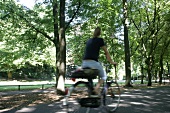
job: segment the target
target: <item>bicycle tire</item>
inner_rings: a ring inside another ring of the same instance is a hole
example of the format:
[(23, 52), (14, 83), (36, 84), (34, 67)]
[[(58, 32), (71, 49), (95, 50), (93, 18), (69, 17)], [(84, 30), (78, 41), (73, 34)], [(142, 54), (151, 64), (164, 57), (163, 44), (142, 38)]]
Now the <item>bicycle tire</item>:
[(113, 82), (107, 82), (107, 89), (106, 86), (103, 90), (103, 92), (102, 96), (103, 94), (103, 98), (102, 100), (104, 109), (102, 110), (105, 110), (106, 113), (112, 113), (117, 110), (118, 107), (120, 102), (120, 90), (119, 86), (117, 82), (111, 81)]
[(90, 93), (90, 88), (88, 84), (88, 82), (80, 81), (78, 82), (70, 87), (70, 88), (67, 95), (66, 96), (63, 103), (65, 104), (66, 108), (66, 112), (69, 113), (84, 113), (82, 112), (86, 113), (84, 111), (88, 110), (87, 108), (83, 107), (81, 107), (80, 103), (79, 105), (79, 100), (82, 98), (90, 97), (89, 96), (91, 92)]

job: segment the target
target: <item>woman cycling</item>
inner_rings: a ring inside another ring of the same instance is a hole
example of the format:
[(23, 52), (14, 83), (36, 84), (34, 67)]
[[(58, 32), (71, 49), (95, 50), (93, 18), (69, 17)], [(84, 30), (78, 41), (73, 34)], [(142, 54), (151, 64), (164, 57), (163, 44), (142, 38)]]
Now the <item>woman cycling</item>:
[(100, 78), (95, 88), (94, 87), (94, 92), (98, 94), (99, 94), (99, 89), (101, 85), (107, 78), (106, 72), (105, 71), (100, 63), (98, 61), (100, 48), (101, 49), (104, 51), (106, 58), (111, 64), (116, 65), (117, 63), (112, 60), (108, 51), (104, 42), (103, 38), (98, 37), (101, 35), (101, 28), (99, 27), (97, 27), (94, 31), (93, 37), (87, 40), (84, 54), (82, 65), (83, 68), (88, 67), (96, 69), (100, 70), (99, 71), (99, 76)]

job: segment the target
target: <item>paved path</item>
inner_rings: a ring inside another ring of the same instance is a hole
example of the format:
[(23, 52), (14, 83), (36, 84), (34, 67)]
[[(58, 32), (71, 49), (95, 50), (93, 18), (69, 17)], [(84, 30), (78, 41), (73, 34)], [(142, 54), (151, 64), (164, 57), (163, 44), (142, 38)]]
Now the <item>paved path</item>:
[[(163, 86), (161, 87), (145, 89), (141, 89), (137, 90), (129, 91), (124, 92), (121, 96), (121, 102), (119, 107), (116, 113), (170, 113), (170, 86)], [(60, 107), (61, 103), (62, 102), (54, 102), (56, 103), (48, 104), (42, 104), (30, 107), (25, 107), (21, 109), (13, 109), (2, 113), (66, 113), (66, 111)], [(90, 113), (102, 113), (100, 109), (92, 109)], [(84, 110), (80, 113), (85, 113), (85, 110)]]

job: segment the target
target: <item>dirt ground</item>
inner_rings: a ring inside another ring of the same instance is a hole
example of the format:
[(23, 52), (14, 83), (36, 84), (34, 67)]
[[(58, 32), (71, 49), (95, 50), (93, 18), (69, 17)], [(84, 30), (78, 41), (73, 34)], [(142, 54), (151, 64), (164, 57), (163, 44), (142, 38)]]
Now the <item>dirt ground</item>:
[(19, 109), (26, 106), (33, 106), (38, 104), (47, 103), (51, 103), (56, 101), (60, 101), (58, 100), (62, 99), (63, 96), (57, 95), (54, 93), (23, 93), (23, 94), (7, 95), (0, 96), (0, 110), (5, 109), (11, 109), (15, 108)]

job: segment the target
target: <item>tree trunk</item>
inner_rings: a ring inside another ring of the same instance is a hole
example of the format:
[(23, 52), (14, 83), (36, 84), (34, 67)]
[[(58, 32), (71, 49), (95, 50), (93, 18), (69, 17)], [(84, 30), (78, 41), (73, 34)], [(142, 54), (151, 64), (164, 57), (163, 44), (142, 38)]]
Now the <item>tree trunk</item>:
[(168, 73), (170, 76), (170, 67), (168, 63), (168, 60), (167, 63)]
[(147, 86), (152, 86), (152, 73), (151, 75), (152, 67), (152, 57), (148, 57), (150, 58), (147, 58), (147, 65), (148, 67), (147, 71), (148, 75), (148, 82)]
[(125, 86), (128, 87), (132, 87), (131, 82), (131, 73), (130, 58), (130, 53), (129, 46), (128, 31), (128, 16), (127, 11), (128, 13), (127, 8), (127, 0), (123, 0), (123, 4), (124, 18), (124, 24), (123, 22), (124, 26), (124, 42), (125, 46), (124, 44), (125, 54), (125, 66), (126, 80)]
[(158, 79), (157, 75), (158, 71), (156, 68), (155, 73), (155, 83), (157, 83), (157, 77)]
[(141, 84), (144, 84), (143, 79), (144, 81), (144, 69), (142, 64), (141, 66), (141, 75), (142, 73), (141, 78)]
[(148, 68), (148, 82), (147, 86), (152, 86), (152, 79), (151, 70), (152, 69)]
[[(54, 25), (54, 42), (56, 49), (56, 89), (57, 93), (61, 93), (64, 94), (65, 90), (65, 86), (64, 88), (65, 82), (65, 78), (66, 62), (66, 48), (65, 31), (65, 0), (60, 0), (60, 8), (58, 8), (57, 0), (55, 0), (53, 3), (53, 9)], [(59, 29), (58, 26), (58, 9), (60, 9), (59, 16), (60, 17), (59, 20), (60, 24), (59, 22)]]
[(57, 60), (58, 56), (58, 53), (57, 53), (59, 50), (59, 45), (58, 47), (59, 43), (59, 39), (58, 28), (58, 7), (57, 0), (55, 0), (53, 3), (53, 11), (54, 25), (54, 41), (53, 42), (56, 48), (56, 83), (55, 87), (57, 88), (58, 82), (58, 76), (59, 70), (57, 66), (57, 62), (58, 58)]
[(159, 78), (159, 84), (162, 84), (162, 81), (163, 77), (162, 79), (163, 71), (163, 59), (161, 55), (159, 63), (160, 65)]
[(61, 92), (65, 92), (65, 80), (66, 64), (66, 47), (65, 32), (65, 0), (60, 0), (60, 17), (59, 22), (60, 20), (59, 38), (59, 51), (57, 51), (57, 67), (59, 71), (57, 78), (58, 82), (57, 86), (57, 90), (60, 90)]
[[(54, 24), (54, 41), (53, 41), (55, 45), (56, 49), (56, 85), (57, 91), (60, 91), (60, 93), (65, 94), (65, 82), (66, 66), (66, 46), (65, 31), (68, 27), (69, 25), (75, 17), (75, 16), (78, 12), (78, 9), (79, 11), (81, 5), (80, 0), (79, 0), (79, 4), (76, 11), (74, 13), (71, 20), (68, 23), (66, 27), (65, 22), (65, 2), (66, 2), (65, 0), (61, 0), (59, 1), (60, 3), (60, 8), (58, 8), (58, 6), (57, 1), (59, 0), (54, 0), (53, 3), (53, 8)], [(60, 9), (59, 15), (58, 14), (58, 9)], [(58, 21), (59, 23), (59, 29), (58, 26)], [(59, 21), (58, 18), (58, 16), (59, 17)]]
[[(56, 65), (57, 63), (57, 57), (58, 59), (57, 54), (58, 56), (57, 51), (59, 51), (59, 49), (58, 44), (59, 46), (58, 42), (59, 44), (59, 40), (58, 27), (58, 6), (57, 1), (54, 1), (53, 4), (53, 11), (54, 25), (54, 41), (53, 42), (56, 48)], [(56, 88), (58, 83), (57, 80), (57, 76), (59, 71), (57, 67), (57, 64), (56, 67)]]
[(8, 80), (11, 80), (12, 78), (12, 72), (8, 72), (7, 74), (8, 76)]

